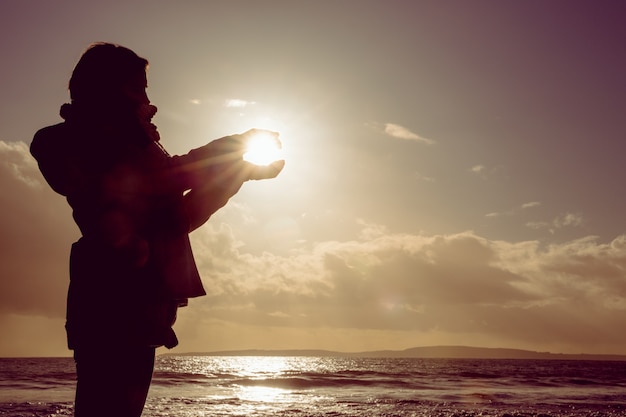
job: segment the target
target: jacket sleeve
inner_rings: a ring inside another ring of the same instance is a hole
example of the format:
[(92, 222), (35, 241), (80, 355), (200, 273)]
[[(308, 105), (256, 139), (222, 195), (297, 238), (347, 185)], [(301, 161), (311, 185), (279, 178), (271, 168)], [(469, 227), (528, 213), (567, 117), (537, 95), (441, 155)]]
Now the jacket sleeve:
[(168, 175), (175, 178), (178, 183), (179, 187), (185, 191), (196, 188), (204, 187), (207, 182), (219, 179), (220, 183), (225, 181), (225, 172), (227, 168), (242, 162), (243, 150), (239, 135), (233, 135), (212, 141), (204, 146), (194, 149), (183, 155), (172, 156), (169, 160)]

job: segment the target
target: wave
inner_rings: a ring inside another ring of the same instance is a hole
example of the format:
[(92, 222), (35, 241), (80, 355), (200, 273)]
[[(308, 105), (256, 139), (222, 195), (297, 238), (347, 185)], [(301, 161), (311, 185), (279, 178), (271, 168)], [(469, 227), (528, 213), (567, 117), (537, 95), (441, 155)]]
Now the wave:
[[(273, 359), (214, 357), (168, 357), (158, 359), (153, 379), (154, 394), (164, 398), (217, 398), (221, 401), (232, 396), (248, 395), (255, 399), (255, 390), (263, 394), (265, 390), (256, 388), (276, 388), (279, 395), (331, 398), (335, 401), (368, 401), (372, 399), (408, 405), (412, 402), (499, 404), (569, 403), (606, 405), (626, 403), (626, 362), (543, 361), (525, 360), (461, 360), (318, 358), (277, 358)], [(65, 399), (71, 397), (75, 380), (73, 360), (67, 358), (63, 360), (50, 359), (36, 360), (0, 360), (0, 397), (14, 401), (18, 398), (41, 400), (60, 390)]]
[(226, 383), (230, 385), (247, 386), (258, 386), (296, 390), (322, 388), (348, 388), (369, 387), (384, 388), (427, 389), (428, 385), (420, 385), (403, 381), (381, 380), (368, 380), (353, 378), (319, 378), (291, 377), (290, 378), (242, 379), (234, 379)]
[[(262, 363), (255, 363), (254, 358), (246, 358), (243, 368), (229, 373), (224, 363), (227, 359), (222, 358), (202, 365), (201, 371), (184, 372), (175, 366), (155, 373), (157, 380), (175, 382), (208, 383), (297, 387), (376, 386), (393, 388), (428, 389), (449, 389), (459, 385), (486, 384), (502, 387), (515, 387), (522, 386), (534, 388), (625, 386), (626, 362), (612, 362), (505, 360), (368, 360), (343, 360), (335, 358), (301, 364), (287, 361), (280, 369), (264, 368)], [(239, 363), (245, 360), (238, 358)]]
[(53, 403), (41, 402), (22, 402), (20, 403), (0, 403), (0, 416), (14, 417), (23, 416), (69, 416), (73, 415), (73, 403), (63, 403), (57, 402)]

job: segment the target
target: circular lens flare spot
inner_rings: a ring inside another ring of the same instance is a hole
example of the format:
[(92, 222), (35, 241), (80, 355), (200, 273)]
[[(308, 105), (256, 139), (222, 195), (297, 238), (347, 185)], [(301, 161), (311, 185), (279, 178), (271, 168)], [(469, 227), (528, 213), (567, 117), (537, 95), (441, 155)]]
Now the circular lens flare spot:
[(268, 165), (278, 160), (283, 159), (282, 151), (280, 143), (276, 137), (268, 133), (259, 133), (249, 139), (246, 147), (246, 151), (243, 156), (244, 160), (245, 160), (256, 165)]

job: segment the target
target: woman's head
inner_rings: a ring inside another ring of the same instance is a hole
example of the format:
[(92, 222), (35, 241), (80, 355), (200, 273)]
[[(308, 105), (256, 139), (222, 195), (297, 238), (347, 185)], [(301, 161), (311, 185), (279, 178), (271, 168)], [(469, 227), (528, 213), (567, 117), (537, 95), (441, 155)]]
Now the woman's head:
[(146, 77), (146, 72), (148, 65), (148, 61), (129, 49), (116, 44), (106, 43), (97, 43), (90, 46), (81, 57), (74, 69), (69, 84), (70, 95), (73, 103), (82, 107), (95, 108), (106, 108), (131, 106), (147, 99), (144, 91), (147, 86)]

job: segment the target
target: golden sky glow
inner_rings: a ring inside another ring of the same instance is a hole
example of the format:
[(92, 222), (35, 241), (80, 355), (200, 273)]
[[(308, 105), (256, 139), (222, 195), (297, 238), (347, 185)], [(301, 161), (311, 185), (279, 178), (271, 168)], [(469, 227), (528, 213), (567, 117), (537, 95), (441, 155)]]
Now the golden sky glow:
[(193, 248), (208, 294), (181, 310), (175, 328), (181, 340), (177, 352), (235, 349), (306, 348), (357, 351), (447, 344), (515, 348), (568, 353), (626, 353), (626, 225), (624, 111), (626, 56), (625, 2), (597, 4), (566, 0), (543, 2), (458, 1), (222, 1), (182, 2), (161, 1), (53, 2), (38, 0), (0, 2), (0, 87), (0, 356), (70, 355), (65, 346), (64, 320), (69, 246), (79, 235), (66, 202), (47, 187), (27, 149), (36, 129), (59, 122), (58, 107), (69, 99), (66, 88), (72, 69), (83, 50), (93, 41), (117, 42), (150, 60), (148, 95), (159, 110), (155, 118), (165, 147), (177, 155), (219, 137), (257, 127), (280, 132), (286, 166), (278, 179), (247, 183), (229, 204), (192, 235)]

